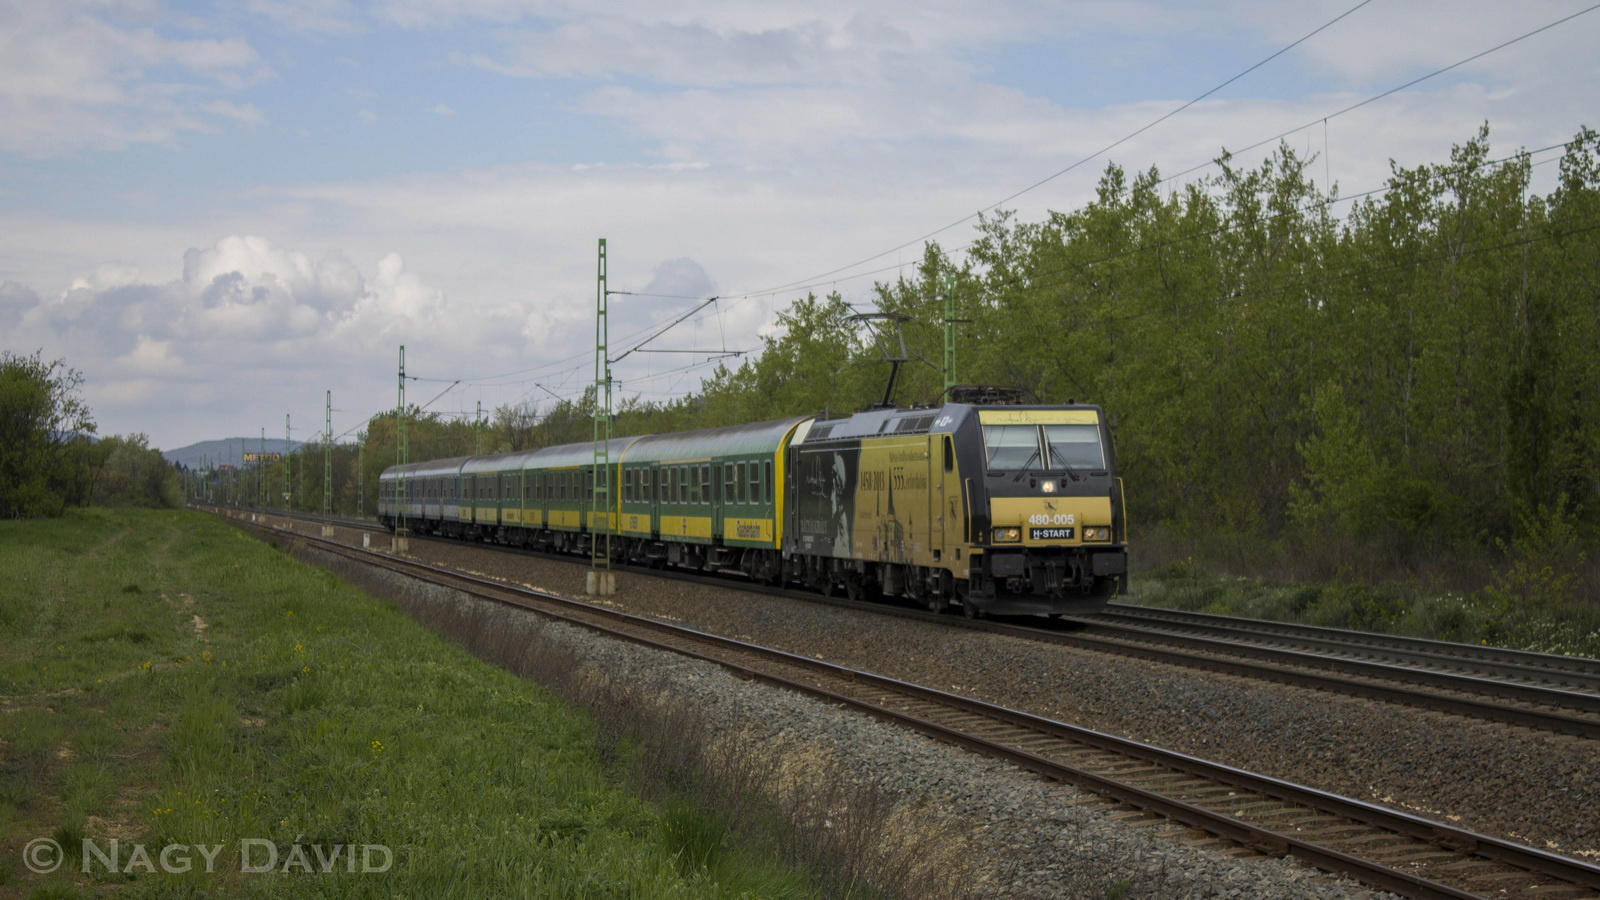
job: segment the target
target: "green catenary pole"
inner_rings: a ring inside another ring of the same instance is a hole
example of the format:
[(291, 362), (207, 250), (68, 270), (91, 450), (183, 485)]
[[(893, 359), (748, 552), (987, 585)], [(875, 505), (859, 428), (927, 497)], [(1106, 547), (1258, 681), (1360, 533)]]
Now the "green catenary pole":
[(399, 353), (398, 404), (397, 413), (397, 465), (403, 468), (397, 473), (396, 486), (397, 524), (396, 536), (403, 540), (407, 532), (406, 525), (406, 480), (403, 467), (407, 464), (408, 458), (407, 429), (407, 417), (405, 401), (405, 346), (400, 344)]
[(478, 400), (474, 423), (475, 439), (475, 454), (480, 455), (483, 453), (482, 437), (482, 407), (481, 400)]
[(954, 317), (955, 303), (954, 276), (947, 276), (944, 294), (945, 316), (945, 343), (944, 380), (945, 394), (948, 399), (951, 389), (955, 384), (955, 326), (956, 322)]
[[(592, 492), (590, 505), (591, 559), (592, 568), (610, 570), (611, 524), (615, 517), (612, 511), (609, 469), (609, 445), (612, 434), (612, 397), (608, 350), (608, 322), (607, 251), (606, 238), (598, 240), (595, 375), (595, 398)], [(603, 542), (600, 533), (600, 517), (596, 514), (603, 509), (606, 513), (606, 524)]]
[(331, 520), (333, 490), (332, 489), (332, 445), (331, 422), (331, 389), (326, 392), (324, 442), (324, 472), (323, 495), (323, 515)]
[(288, 511), (292, 494), (290, 441), (291, 443), (290, 415), (286, 413), (285, 422), (285, 439), (282, 456), (283, 464), (284, 494), (284, 510)]

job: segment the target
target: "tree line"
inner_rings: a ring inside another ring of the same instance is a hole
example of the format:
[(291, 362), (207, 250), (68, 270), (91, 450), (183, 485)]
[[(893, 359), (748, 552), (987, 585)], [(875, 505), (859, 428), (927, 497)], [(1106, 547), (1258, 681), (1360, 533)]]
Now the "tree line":
[(69, 506), (172, 506), (183, 502), (181, 475), (141, 433), (97, 439), (92, 412), (79, 394), (84, 377), (61, 360), (45, 361), (39, 352), (27, 356), (0, 350), (0, 518), (29, 518), (62, 515)]
[[(1285, 145), (1257, 168), (1240, 168), (1225, 156), (1214, 176), (1168, 189), (1155, 169), (1133, 175), (1108, 165), (1092, 203), (1027, 224), (1004, 213), (986, 217), (961, 264), (930, 243), (914, 275), (876, 286), (878, 308), (908, 316), (903, 333), (915, 362), (902, 373), (901, 400), (933, 402), (942, 390), (944, 294), (955, 293), (960, 381), (1024, 387), (1042, 401), (1101, 403), (1112, 423), (1134, 522), (1196, 532), (1273, 535), (1296, 529), (1325, 536), (1463, 550), (1514, 537), (1529, 519), (1560, 519), (1592, 531), (1600, 519), (1600, 174), (1595, 132), (1585, 127), (1563, 151), (1553, 192), (1532, 192), (1533, 161), (1526, 153), (1493, 160), (1486, 127), (1441, 164), (1393, 169), (1385, 189), (1356, 200), (1346, 217), (1333, 215), (1339, 197), (1317, 190), (1305, 160)], [(881, 353), (838, 296), (795, 303), (759, 356), (736, 369), (720, 369), (700, 394), (665, 410), (667, 421), (692, 406), (705, 424), (869, 404), (884, 375), (858, 364)]]

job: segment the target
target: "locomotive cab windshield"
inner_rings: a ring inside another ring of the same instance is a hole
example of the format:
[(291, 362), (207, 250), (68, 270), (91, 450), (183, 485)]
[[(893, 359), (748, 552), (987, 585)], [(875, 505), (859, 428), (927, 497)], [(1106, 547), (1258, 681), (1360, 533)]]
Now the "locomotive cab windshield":
[(982, 428), (988, 470), (993, 474), (1016, 470), (1065, 471), (1076, 480), (1080, 472), (1105, 470), (1106, 466), (1099, 428), (1095, 423), (1064, 423), (1042, 424), (984, 424)]

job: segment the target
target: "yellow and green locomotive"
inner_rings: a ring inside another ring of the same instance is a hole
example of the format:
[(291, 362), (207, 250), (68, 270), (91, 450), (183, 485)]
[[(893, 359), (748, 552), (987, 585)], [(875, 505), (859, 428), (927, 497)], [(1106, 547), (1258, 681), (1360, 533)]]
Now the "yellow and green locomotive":
[(392, 527), (507, 544), (585, 552), (606, 535), (616, 559), (712, 571), (735, 571), (765, 583), (790, 582), (857, 597), (905, 597), (939, 610), (955, 604), (968, 614), (1091, 613), (1127, 586), (1124, 504), (1105, 415), (1097, 406), (953, 402), (934, 408), (872, 410), (838, 418), (802, 417), (728, 427), (612, 440), (608, 497), (596, 499), (593, 446), (588, 443), (390, 467), (380, 478), (380, 518)]

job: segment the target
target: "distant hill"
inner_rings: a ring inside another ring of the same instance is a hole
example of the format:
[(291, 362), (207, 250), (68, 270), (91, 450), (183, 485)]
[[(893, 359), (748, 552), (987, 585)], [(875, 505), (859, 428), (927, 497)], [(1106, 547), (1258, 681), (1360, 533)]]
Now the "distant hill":
[(264, 445), (260, 437), (248, 437), (206, 441), (163, 452), (163, 457), (173, 463), (180, 463), (188, 468), (213, 467), (227, 465), (238, 467), (243, 464), (242, 454), (259, 452), (276, 453), (293, 452), (304, 443), (296, 441), (286, 442), (282, 439), (266, 438)]

